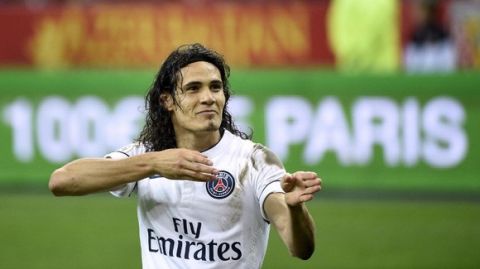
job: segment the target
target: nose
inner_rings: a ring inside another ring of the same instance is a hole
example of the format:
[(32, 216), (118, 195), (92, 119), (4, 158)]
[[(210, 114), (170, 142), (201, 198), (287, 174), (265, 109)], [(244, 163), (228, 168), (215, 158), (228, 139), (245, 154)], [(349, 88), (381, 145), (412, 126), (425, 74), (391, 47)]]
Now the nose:
[(213, 93), (210, 89), (209, 87), (205, 87), (202, 89), (201, 98), (201, 102), (207, 104), (212, 104), (216, 101)]

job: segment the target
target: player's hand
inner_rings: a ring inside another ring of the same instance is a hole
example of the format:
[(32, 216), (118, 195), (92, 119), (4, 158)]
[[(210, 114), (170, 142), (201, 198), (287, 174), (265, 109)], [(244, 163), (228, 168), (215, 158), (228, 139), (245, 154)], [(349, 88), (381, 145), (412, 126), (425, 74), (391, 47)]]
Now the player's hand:
[(317, 192), (321, 190), (321, 180), (316, 173), (312, 172), (306, 172), (301, 171), (291, 174), (287, 174), (282, 178), (281, 185), (285, 193), (285, 200), (288, 206), (298, 206), (304, 202), (312, 200)]
[(170, 149), (161, 151), (148, 153), (153, 155), (152, 161), (154, 162), (154, 168), (155, 172), (166, 178), (175, 179), (186, 179), (196, 181), (206, 181), (215, 179), (219, 171), (212, 166), (213, 164), (211, 160), (206, 156), (197, 151), (185, 149)]

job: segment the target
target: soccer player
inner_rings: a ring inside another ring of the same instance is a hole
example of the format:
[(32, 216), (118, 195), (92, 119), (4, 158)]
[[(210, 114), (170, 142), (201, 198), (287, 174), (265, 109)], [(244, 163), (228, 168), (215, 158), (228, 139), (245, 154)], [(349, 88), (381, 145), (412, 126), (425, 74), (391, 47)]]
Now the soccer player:
[(270, 223), (274, 226), (292, 255), (307, 260), (314, 251), (314, 223), (304, 203), (312, 199), (321, 188), (321, 179), (313, 172), (303, 172), (287, 173), (278, 158), (267, 148), (251, 141), (249, 136), (236, 128), (227, 109), (227, 105), (231, 94), (228, 81), (229, 69), (221, 55), (199, 44), (184, 45), (172, 52), (163, 64), (146, 98), (147, 117), (145, 126), (136, 142), (109, 154), (104, 158), (85, 158), (73, 161), (54, 171), (50, 177), (49, 188), (56, 195), (82, 195), (102, 191), (109, 191), (115, 196), (126, 197), (136, 194), (138, 201), (138, 217), (143, 269), (166, 268), (260, 268), (267, 248)]

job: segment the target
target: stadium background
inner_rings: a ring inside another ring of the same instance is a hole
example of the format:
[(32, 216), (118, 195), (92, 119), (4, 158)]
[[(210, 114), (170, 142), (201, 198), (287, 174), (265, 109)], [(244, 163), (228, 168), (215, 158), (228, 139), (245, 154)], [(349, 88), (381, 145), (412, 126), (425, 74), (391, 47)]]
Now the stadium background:
[(232, 67), (231, 86), (237, 95), (230, 106), (242, 128), (253, 128), (255, 140), (265, 143), (281, 156), (289, 170), (315, 170), (324, 178), (324, 190), (309, 207), (317, 223), (317, 250), (311, 260), (304, 262), (291, 259), (273, 231), (264, 268), (477, 268), (480, 264), (477, 252), (480, 246), (480, 192), (479, 163), (480, 73), (480, 1), (436, 1), (435, 21), (449, 32), (450, 62), (434, 50), (433, 58), (426, 49), (415, 57), (426, 61), (410, 67), (405, 56), (417, 23), (415, 9), (420, 1), (371, 0), (251, 1), (34, 1), (0, 1), (0, 152), (0, 268), (139, 268), (140, 260), (134, 199), (123, 200), (100, 194), (83, 197), (54, 198), (47, 190), (48, 177), (52, 170), (71, 159), (86, 156), (100, 156), (132, 140), (142, 123), (142, 99), (165, 55), (181, 43), (201, 42), (223, 53)]

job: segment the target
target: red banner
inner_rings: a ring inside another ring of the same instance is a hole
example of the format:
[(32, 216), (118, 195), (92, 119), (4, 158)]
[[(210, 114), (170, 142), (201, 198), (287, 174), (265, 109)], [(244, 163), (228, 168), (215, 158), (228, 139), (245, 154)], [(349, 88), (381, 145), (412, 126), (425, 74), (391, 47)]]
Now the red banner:
[(23, 65), (39, 67), (82, 67), (149, 68), (158, 66), (170, 51), (182, 44), (200, 42), (224, 54), (231, 65), (248, 67), (253, 66), (290, 66), (331, 65), (335, 60), (327, 42), (326, 21), (328, 1), (310, 3), (276, 4), (218, 4), (210, 6), (182, 5), (177, 4), (147, 5), (97, 5), (82, 7), (63, 7), (36, 9), (30, 9), (23, 7), (0, 7), (0, 35), (4, 41), (0, 42), (0, 65)]

